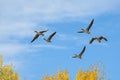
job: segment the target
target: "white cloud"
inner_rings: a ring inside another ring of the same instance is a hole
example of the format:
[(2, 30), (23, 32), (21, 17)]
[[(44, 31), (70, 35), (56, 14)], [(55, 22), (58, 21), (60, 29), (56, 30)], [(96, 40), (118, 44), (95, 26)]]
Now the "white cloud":
[(15, 22), (17, 23), (12, 23), (8, 24), (10, 23), (5, 24), (1, 24), (0, 27), (1, 25), (0, 30), (1, 33), (0, 36), (3, 36), (3, 39), (6, 35), (6, 37), (13, 36), (17, 36), (15, 37), (19, 36), (18, 37), (22, 36), (23, 37), (30, 36), (30, 35), (33, 30), (32, 31), (33, 26), (34, 26), (36, 25), (32, 23), (22, 22)]
[(60, 19), (68, 17), (76, 17), (80, 16), (78, 17), (92, 16), (97, 15), (102, 13), (111, 11), (117, 8), (120, 3), (120, 1), (118, 0), (110, 0), (112, 1), (106, 0), (92, 0), (88, 1), (82, 0), (50, 0), (52, 1), (44, 0), (35, 0), (37, 1), (29, 0), (31, 1), (25, 0), (14, 0), (8, 1), (10, 0), (5, 0), (0, 3), (2, 3), (1, 5), (2, 17), (6, 19), (6, 17), (8, 21), (12, 19), (14, 20), (23, 21), (21, 20), (29, 21), (38, 19), (40, 21), (60, 20)]
[(45, 50), (45, 48), (58, 49), (67, 49), (67, 47), (66, 46), (62, 46), (49, 44), (41, 44), (39, 45), (35, 45), (34, 47), (40, 48), (44, 48)]
[(8, 56), (12, 56), (19, 53), (24, 52), (26, 48), (27, 47), (21, 44), (11, 43), (6, 44), (8, 43), (4, 43), (0, 45), (0, 53), (3, 55)]
[(33, 45), (27, 44), (22, 43), (24, 44), (21, 43), (4, 43), (0, 45), (0, 54), (2, 54), (4, 56), (13, 56), (19, 54), (19, 55), (23, 53), (29, 53), (27, 52), (32, 53), (33, 53), (37, 51), (43, 50), (47, 48), (48, 50), (48, 48), (51, 49), (67, 49), (67, 47), (65, 46), (55, 45), (47, 43), (49, 44), (38, 44), (40, 45), (36, 44)]
[(61, 40), (65, 40), (67, 41), (70, 40), (68, 41), (73, 40), (78, 40), (80, 38), (78, 36), (67, 34), (59, 34), (58, 32), (57, 36), (58, 34), (58, 39)]

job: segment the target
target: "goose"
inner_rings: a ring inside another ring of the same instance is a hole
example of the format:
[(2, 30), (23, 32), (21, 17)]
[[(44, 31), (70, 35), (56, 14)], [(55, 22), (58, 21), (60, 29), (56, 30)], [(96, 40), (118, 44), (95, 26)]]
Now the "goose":
[(39, 31), (33, 31), (36, 33), (31, 42), (31, 43), (37, 39), (40, 35), (43, 36), (45, 35), (42, 33), (49, 31), (47, 30), (43, 30), (41, 31), (37, 32)]
[(55, 32), (51, 34), (46, 40), (46, 38), (42, 38), (47, 42), (51, 42), (52, 37), (57, 33)]
[(104, 39), (106, 41), (108, 41), (107, 38), (103, 37), (105, 36), (101, 36), (99, 37), (95, 37), (91, 38), (91, 41), (90, 39), (89, 44), (92, 44), (93, 41), (96, 40), (100, 43), (101, 43), (101, 40)]
[(80, 58), (81, 59), (84, 52), (86, 48), (86, 46), (84, 46), (84, 47), (80, 53), (81, 54), (76, 54), (71, 58)]
[(90, 31), (89, 31), (93, 24), (94, 20), (93, 18), (92, 20), (86, 29), (83, 29), (82, 27), (81, 31), (78, 31), (78, 33), (85, 33), (90, 34)]

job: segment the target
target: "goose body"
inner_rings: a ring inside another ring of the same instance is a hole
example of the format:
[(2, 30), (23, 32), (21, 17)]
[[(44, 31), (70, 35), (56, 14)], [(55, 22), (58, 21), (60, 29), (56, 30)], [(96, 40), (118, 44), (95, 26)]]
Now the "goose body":
[(93, 24), (94, 20), (93, 18), (92, 20), (89, 24), (87, 28), (85, 29), (82, 28), (80, 32), (79, 30), (78, 33), (85, 33), (90, 34), (90, 31), (89, 31)]
[(75, 54), (72, 58), (80, 58), (81, 59), (84, 52), (86, 48), (86, 46), (84, 46), (84, 48), (82, 50), (79, 54)]
[(95, 37), (91, 38), (91, 41), (90, 39), (89, 44), (93, 44), (91, 43), (95, 40), (97, 40), (100, 44), (102, 39), (106, 41), (109, 41), (103, 36), (99, 36), (101, 37)]
[(42, 33), (49, 31), (47, 30), (43, 30), (41, 31), (37, 32), (39, 31), (33, 31), (36, 33), (31, 42), (31, 43), (36, 40), (39, 36), (44, 36), (44, 34)]
[(47, 42), (51, 42), (52, 37), (57, 33), (55, 32), (51, 34), (46, 40), (46, 38), (42, 38)]

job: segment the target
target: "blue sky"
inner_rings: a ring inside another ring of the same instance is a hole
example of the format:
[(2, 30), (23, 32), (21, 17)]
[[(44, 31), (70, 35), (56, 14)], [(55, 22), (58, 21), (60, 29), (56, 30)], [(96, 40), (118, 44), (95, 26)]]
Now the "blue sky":
[[(84, 0), (50, 0), (52, 1), (44, 0), (0, 0), (0, 37), (1, 35), (0, 44), (0, 54), (2, 54), (4, 58), (4, 64), (12, 64), (16, 67), (15, 70), (20, 73), (19, 74), (21, 78), (25, 77), (29, 80), (39, 80), (42, 76), (47, 74), (50, 75), (57, 71), (59, 69), (63, 70), (64, 69), (68, 70), (70, 76), (70, 80), (74, 80), (75, 74), (81, 67), (84, 70), (88, 68), (89, 65), (102, 61), (106, 75), (107, 79), (114, 80), (118, 80), (120, 79), (119, 75), (120, 69), (119, 70), (120, 64), (118, 61), (120, 61), (120, 56), (119, 52), (120, 52), (119, 48), (120, 44), (120, 37), (119, 39), (120, 29), (120, 13), (119, 9), (120, 5), (120, 1), (118, 0), (88, 0), (90, 1)], [(50, 30), (46, 33), (45, 37), (48, 37), (50, 33), (56, 31), (57, 33), (52, 40), (52, 43), (47, 43), (40, 37), (34, 42), (31, 44), (30, 42), (34, 35), (34, 30), (42, 30), (44, 29), (48, 29)], [(86, 27), (93, 18), (94, 18), (94, 23), (91, 29), (91, 33), (90, 35), (86, 34), (79, 34), (76, 32), (82, 28), (86, 28)], [(99, 44), (100, 43), (95, 42), (91, 45), (88, 44), (90, 38), (96, 36), (101, 36), (99, 35), (104, 35), (108, 40), (108, 42), (103, 41)], [(81, 60), (79, 59), (75, 59), (71, 58), (73, 55), (79, 53), (81, 50), (86, 44), (86, 50)]]

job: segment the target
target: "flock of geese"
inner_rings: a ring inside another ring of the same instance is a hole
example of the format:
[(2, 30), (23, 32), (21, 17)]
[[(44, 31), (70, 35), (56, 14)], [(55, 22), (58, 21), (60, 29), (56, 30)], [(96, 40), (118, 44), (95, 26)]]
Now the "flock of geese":
[[(90, 34), (90, 28), (92, 27), (94, 20), (93, 18), (92, 20), (89, 24), (86, 29), (81, 28), (81, 30), (76, 33), (83, 33)], [(49, 30), (40, 30), (42, 31), (37, 32), (39, 31), (33, 31), (36, 33), (32, 40), (31, 39), (31, 43), (35, 41), (39, 36), (44, 36), (44, 33), (48, 31)], [(93, 43), (93, 41), (97, 40), (100, 44), (102, 39), (106, 41), (108, 41), (104, 36), (100, 36), (98, 37), (92, 37), (89, 42), (89, 44), (91, 44)], [(75, 54), (75, 55), (71, 57), (73, 58), (80, 58), (81, 59), (84, 52), (85, 52), (86, 46), (84, 46), (82, 50), (79, 54)], [(57, 32), (52, 32), (54, 33), (50, 34), (48, 38), (44, 38), (42, 39), (49, 43), (51, 42), (51, 40), (56, 33)]]
[[(44, 34), (42, 33), (49, 31), (47, 30), (43, 30), (41, 31), (37, 32), (39, 31), (33, 31), (37, 33), (36, 34), (32, 40), (31, 43), (36, 40), (39, 36), (44, 36)], [(46, 38), (42, 38), (47, 42), (51, 42), (52, 37), (57, 33), (56, 32), (52, 33), (46, 40)]]

